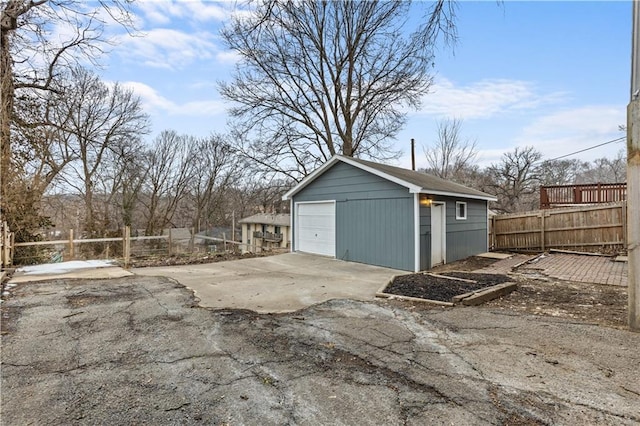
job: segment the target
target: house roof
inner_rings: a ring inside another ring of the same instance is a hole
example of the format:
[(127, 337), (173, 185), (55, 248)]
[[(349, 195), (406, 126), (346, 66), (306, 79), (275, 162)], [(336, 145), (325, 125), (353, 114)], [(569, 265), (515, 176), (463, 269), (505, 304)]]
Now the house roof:
[(238, 223), (263, 224), (269, 225), (284, 226), (290, 226), (290, 214), (276, 214), (260, 213), (239, 220)]
[(438, 177), (421, 172), (406, 169), (373, 162), (355, 158), (336, 155), (309, 175), (283, 196), (283, 200), (288, 200), (321, 175), (325, 171), (338, 162), (343, 162), (408, 188), (410, 193), (420, 193), (449, 196), (461, 196), (465, 198), (478, 199), (493, 201), (497, 200), (494, 196)]

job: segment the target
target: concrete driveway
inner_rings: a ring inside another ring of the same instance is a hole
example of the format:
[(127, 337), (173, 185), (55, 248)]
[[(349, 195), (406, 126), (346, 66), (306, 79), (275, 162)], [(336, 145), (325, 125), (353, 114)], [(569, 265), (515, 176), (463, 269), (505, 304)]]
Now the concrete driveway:
[(295, 311), (311, 305), (332, 299), (345, 298), (367, 301), (373, 299), (377, 290), (395, 275), (407, 272), (300, 253), (287, 253), (279, 255), (206, 264), (162, 267), (135, 268), (131, 271), (138, 275), (171, 277), (192, 290), (200, 300), (199, 304), (203, 307), (249, 309), (262, 313), (278, 313)]

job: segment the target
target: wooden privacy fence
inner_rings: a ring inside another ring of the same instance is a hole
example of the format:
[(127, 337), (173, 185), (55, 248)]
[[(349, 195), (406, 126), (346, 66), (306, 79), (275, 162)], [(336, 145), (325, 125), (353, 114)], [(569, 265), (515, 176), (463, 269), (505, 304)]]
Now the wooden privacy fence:
[(550, 249), (562, 249), (592, 252), (615, 253), (626, 250), (626, 223), (627, 217), (626, 202), (611, 204), (558, 209), (548, 209), (518, 214), (497, 215), (490, 219), (490, 243), (492, 250), (529, 251), (544, 251)]
[[(122, 231), (122, 237), (102, 238), (74, 238), (74, 233), (73, 229), (69, 230), (69, 238), (56, 240), (14, 243), (12, 247), (18, 248), (23, 247), (51, 247), (53, 255), (50, 261), (55, 262), (59, 262), (65, 260), (72, 260), (78, 258), (79, 246), (91, 244), (106, 244), (106, 249), (101, 256), (94, 255), (84, 256), (90, 259), (95, 259), (99, 257), (105, 258), (122, 258), (125, 268), (130, 265), (132, 254), (132, 243), (139, 242), (154, 242), (164, 244), (163, 254), (171, 255), (178, 251), (177, 247), (180, 245), (172, 236), (171, 229), (166, 235), (152, 236), (131, 236), (131, 231), (129, 227), (125, 227)], [(191, 229), (191, 236), (187, 244), (186, 251), (195, 251), (195, 240), (207, 241), (219, 243), (225, 251), (228, 244), (240, 247), (250, 245), (227, 239), (223, 233), (223, 238), (211, 237), (199, 234), (197, 235)], [(121, 253), (115, 254), (115, 250), (109, 251), (109, 244), (121, 244)], [(43, 263), (48, 263), (47, 259)]]

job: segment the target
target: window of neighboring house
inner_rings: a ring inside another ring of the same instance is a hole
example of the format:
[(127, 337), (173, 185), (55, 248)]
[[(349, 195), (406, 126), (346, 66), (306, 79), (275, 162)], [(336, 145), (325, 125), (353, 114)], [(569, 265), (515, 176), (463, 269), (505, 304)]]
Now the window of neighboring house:
[(267, 232), (267, 226), (266, 224), (262, 224), (261, 227), (262, 232), (265, 233)]
[(281, 234), (281, 227), (279, 226), (275, 226), (275, 228), (274, 232), (277, 236), (277, 234)]
[(456, 202), (456, 219), (459, 220), (466, 220), (467, 218), (467, 203), (465, 202)]

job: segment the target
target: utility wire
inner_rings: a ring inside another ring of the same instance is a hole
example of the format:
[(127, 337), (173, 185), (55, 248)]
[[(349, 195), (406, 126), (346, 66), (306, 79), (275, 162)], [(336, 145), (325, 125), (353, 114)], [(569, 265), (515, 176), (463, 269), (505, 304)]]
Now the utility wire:
[(574, 152), (557, 157), (551, 159), (545, 160), (541, 160), (544, 161), (553, 161), (571, 156), (590, 150), (609, 144), (617, 142), (620, 142), (626, 139), (626, 136), (618, 138), (593, 146)]

